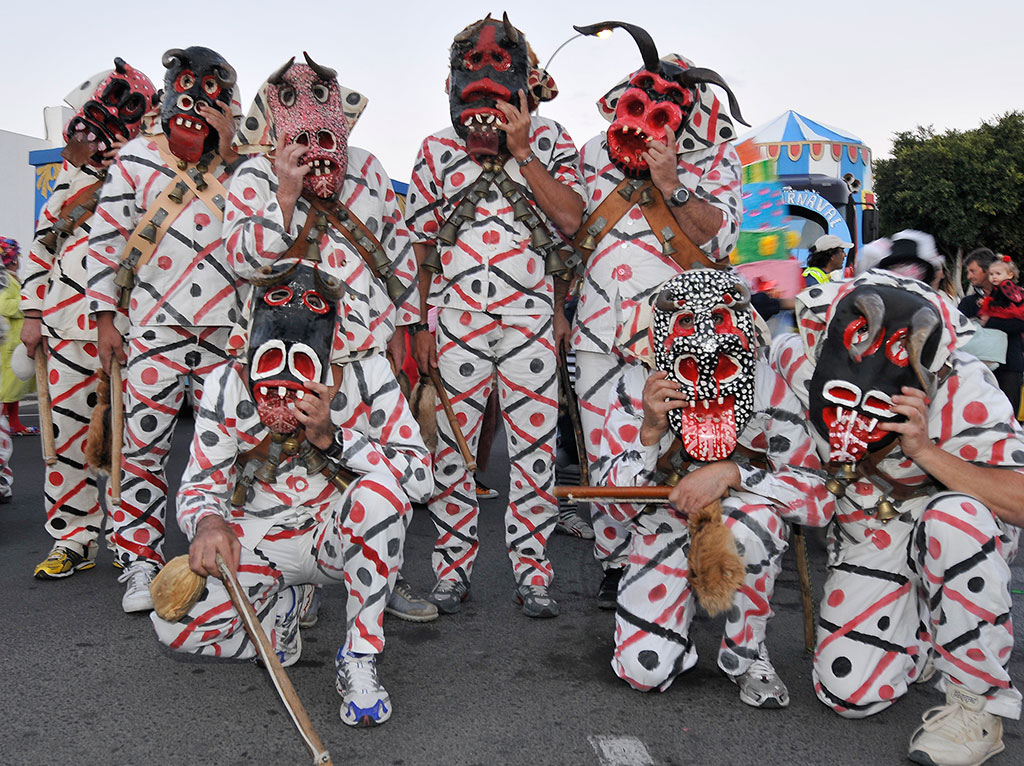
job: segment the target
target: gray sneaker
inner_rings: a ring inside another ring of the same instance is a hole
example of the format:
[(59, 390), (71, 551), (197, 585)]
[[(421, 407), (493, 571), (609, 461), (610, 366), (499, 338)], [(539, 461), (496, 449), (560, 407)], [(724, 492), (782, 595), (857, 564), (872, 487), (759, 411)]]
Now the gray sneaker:
[(789, 702), (788, 690), (777, 674), (768, 657), (766, 648), (762, 645), (759, 651), (759, 656), (744, 673), (737, 675), (729, 675), (730, 679), (739, 686), (741, 701), (748, 705), (760, 708), (783, 708), (788, 706)]
[(385, 607), (385, 612), (407, 621), (421, 623), (433, 621), (438, 618), (438, 606), (415, 594), (408, 582), (403, 579), (398, 579)]
[(301, 657), (302, 646), (300, 626), (300, 616), (307, 589), (312, 590), (313, 585), (298, 585), (284, 588), (277, 594), (275, 620), (273, 635), (275, 652), (283, 667), (289, 667), (295, 664)]
[(929, 709), (922, 716), (923, 723), (911, 736), (908, 754), (909, 761), (927, 766), (977, 766), (1005, 749), (1002, 739), (1003, 729), (1001, 719), (985, 710), (986, 698), (982, 695), (974, 693), (947, 680), (946, 704)]
[(430, 603), (434, 604), (441, 613), (454, 614), (460, 611), (462, 602), (468, 598), (469, 592), (469, 585), (460, 580), (440, 579), (426, 598)]
[(149, 563), (141, 560), (131, 563), (118, 578), (118, 583), (126, 583), (126, 590), (121, 602), (124, 613), (147, 612), (153, 610), (153, 602), (150, 590), (150, 586), (156, 574), (156, 568)]
[(555, 617), (559, 615), (559, 608), (557, 602), (549, 595), (547, 585), (519, 585), (516, 590), (513, 597), (513, 601), (522, 605), (524, 614), (529, 617), (542, 618)]

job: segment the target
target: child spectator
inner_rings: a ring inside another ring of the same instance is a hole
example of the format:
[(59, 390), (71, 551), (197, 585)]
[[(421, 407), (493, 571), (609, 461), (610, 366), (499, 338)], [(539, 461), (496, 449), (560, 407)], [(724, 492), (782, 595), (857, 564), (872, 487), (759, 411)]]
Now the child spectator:
[(994, 289), (983, 299), (980, 310), (982, 324), (986, 323), (989, 317), (1013, 319), (1024, 319), (1024, 292), (1017, 282), (1019, 275), (1019, 269), (1010, 256), (1000, 254), (987, 268), (988, 279)]

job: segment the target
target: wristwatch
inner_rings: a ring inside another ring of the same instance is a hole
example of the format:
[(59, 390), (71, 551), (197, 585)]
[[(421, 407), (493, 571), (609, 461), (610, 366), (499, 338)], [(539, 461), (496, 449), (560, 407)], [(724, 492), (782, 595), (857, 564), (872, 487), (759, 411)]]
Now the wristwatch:
[(667, 201), (668, 204), (673, 207), (681, 207), (690, 199), (691, 193), (687, 187), (680, 185), (672, 192)]
[(428, 331), (429, 327), (427, 323), (423, 322), (417, 322), (406, 325), (406, 329), (407, 333), (411, 336), (423, 331)]

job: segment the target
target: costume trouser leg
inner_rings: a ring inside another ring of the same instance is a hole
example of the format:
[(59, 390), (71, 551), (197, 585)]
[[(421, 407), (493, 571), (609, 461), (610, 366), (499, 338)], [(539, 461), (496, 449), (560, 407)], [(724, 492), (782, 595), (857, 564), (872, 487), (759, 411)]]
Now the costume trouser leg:
[[(592, 483), (598, 478), (595, 473), (594, 465), (600, 453), (601, 439), (606, 412), (615, 382), (629, 365), (622, 356), (582, 351), (576, 351), (576, 391), (580, 406), (580, 417), (586, 452), (585, 459), (590, 462)], [(594, 549), (595, 557), (605, 569), (624, 565), (629, 547), (629, 531), (607, 513), (603, 505), (591, 503), (591, 522), (595, 532)]]
[[(505, 516), (506, 541), (516, 583), (547, 585), (554, 575), (546, 551), (547, 540), (557, 519), (557, 505), (552, 493), (555, 438), (557, 423), (557, 373), (550, 316), (499, 315), (442, 308), (437, 318), (438, 369), (472, 454), (476, 453), (481, 423), (495, 369), (510, 461), (509, 503)], [(478, 547), (477, 528), (479, 510), (473, 474), (467, 471), (448, 422), (438, 406), (438, 443), (435, 452), (435, 494), (428, 505), (438, 533), (431, 562), (438, 578), (469, 582)]]
[[(697, 663), (697, 654), (688, 634), (696, 603), (688, 579), (689, 536), (687, 524), (664, 507), (641, 517), (641, 525), (631, 529), (629, 557), (620, 586), (616, 613), (615, 652), (611, 665), (618, 676), (638, 690), (667, 689), (677, 676)], [(772, 616), (770, 601), (785, 549), (788, 528), (773, 508), (731, 496), (723, 501), (724, 522), (732, 532), (739, 552), (746, 565), (745, 580), (734, 596), (732, 607), (728, 613), (718, 658), (719, 668), (731, 675), (739, 675), (748, 669), (765, 639), (768, 620)]]
[(0, 415), (0, 496), (8, 498), (12, 497), (13, 489), (13, 472), (10, 466), (10, 459), (13, 453), (13, 442), (10, 427), (6, 415)]
[(197, 408), (202, 397), (202, 383), (209, 371), (225, 361), (230, 328), (212, 327), (133, 326), (130, 331), (126, 372), (124, 447), (122, 457), (121, 506), (111, 514), (118, 557), (125, 566), (136, 560), (145, 560), (159, 566), (163, 564), (162, 547), (166, 522), (167, 490), (165, 466), (185, 388), (185, 379), (189, 379)]
[(841, 715), (858, 719), (884, 710), (908, 691), (931, 652), (941, 676), (939, 687), (944, 689), (949, 679), (988, 699), (986, 709), (993, 714), (1017, 718), (1021, 708), (1021, 695), (1011, 685), (1007, 669), (1013, 642), (1012, 632), (1009, 561), (1016, 547), (1018, 530), (1007, 531), (981, 503), (965, 495), (945, 493), (930, 499), (916, 522), (892, 521), (883, 527), (863, 531), (865, 525), (851, 525), (852, 530), (841, 529), (840, 561), (831, 566), (821, 607), (813, 675), (817, 696)]
[[(400, 552), (405, 542), (405, 517), (412, 507), (394, 477), (375, 474), (354, 481), (335, 507), (318, 525), (312, 518), (298, 528), (275, 527), (252, 549), (242, 547), (238, 578), (268, 636), (273, 643), (278, 593), (291, 586), (308, 583), (331, 585), (343, 584), (347, 589), (345, 651), (376, 654), (384, 649), (383, 610), (398, 573)], [(209, 577), (203, 597), (177, 623), (166, 622), (152, 612), (151, 618), (160, 641), (176, 651), (211, 656), (244, 659), (256, 656), (256, 651), (247, 634), (221, 580)]]
[(95, 472), (87, 464), (84, 452), (92, 411), (95, 407), (99, 363), (96, 344), (92, 342), (48, 338), (48, 383), (57, 463), (45, 466), (44, 501), (46, 516), (45, 530), (54, 540), (90, 558), (95, 558), (97, 551), (96, 543), (103, 525), (103, 511), (100, 503)]

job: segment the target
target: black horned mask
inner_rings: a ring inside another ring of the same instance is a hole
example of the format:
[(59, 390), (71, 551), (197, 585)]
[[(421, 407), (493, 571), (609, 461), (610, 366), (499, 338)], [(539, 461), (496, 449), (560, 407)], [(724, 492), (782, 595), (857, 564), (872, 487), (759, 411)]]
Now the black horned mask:
[(737, 446), (737, 437), (753, 415), (756, 334), (748, 287), (730, 272), (691, 269), (665, 282), (655, 300), (651, 339), (656, 369), (667, 372), (668, 378), (679, 384), (686, 399), (683, 407), (668, 412), (669, 426), (680, 437), (684, 451), (694, 460), (702, 462), (716, 461), (728, 457)]
[(169, 148), (175, 156), (188, 162), (198, 162), (204, 153), (214, 151), (219, 143), (219, 135), (199, 113), (198, 108), (201, 104), (219, 109), (223, 105), (230, 105), (236, 78), (236, 72), (219, 53), (204, 47), (194, 46), (184, 49), (170, 49), (163, 54), (162, 63), (166, 69), (161, 110), (161, 122), (164, 133), (168, 136)]

